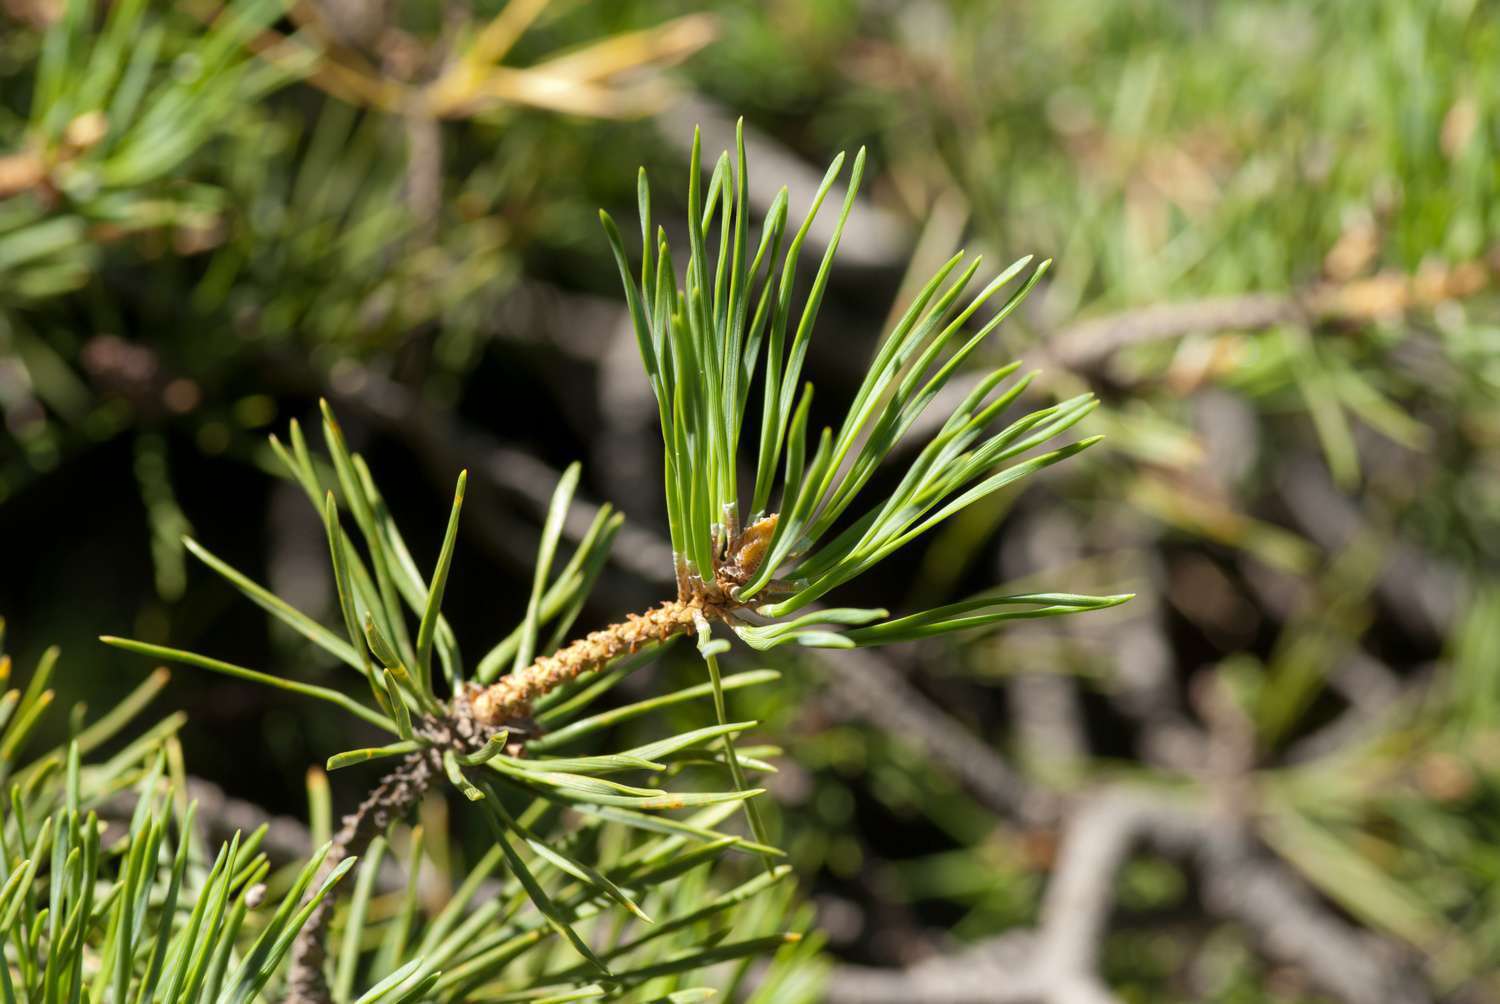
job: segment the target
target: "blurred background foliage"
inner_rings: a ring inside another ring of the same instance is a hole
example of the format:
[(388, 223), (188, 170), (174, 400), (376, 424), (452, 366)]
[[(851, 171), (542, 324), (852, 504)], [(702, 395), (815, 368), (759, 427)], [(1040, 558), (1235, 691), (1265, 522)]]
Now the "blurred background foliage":
[[(318, 524), (271, 474), (262, 434), (329, 396), (388, 483), (388, 500), (424, 554), (437, 549), (446, 488), (460, 465), (476, 473), (448, 611), (461, 638), (517, 617), (555, 468), (582, 457), (588, 496), (617, 503), (630, 518), (580, 626), (601, 624), (666, 594), (655, 419), (595, 212), (631, 213), (635, 164), (678, 193), (694, 123), (715, 152), (743, 114), (759, 204), (786, 182), (796, 210), (833, 150), (868, 144), (872, 157), (807, 367), (830, 414), (851, 390), (887, 321), (953, 248), (1056, 257), (1055, 268), (976, 369), (1014, 355), (1041, 371), (1040, 396), (1095, 390), (1106, 403), (1087, 428), (1110, 438), (1088, 457), (974, 509), (861, 586), (897, 611), (998, 583), (1140, 594), (1117, 611), (860, 657), (752, 658), (785, 674), (738, 709), (785, 751), (772, 787), (780, 832), (828, 942), (828, 1000), (965, 1000), (952, 964), (1002, 980), (1025, 968), (1002, 950), (1028, 934), (1056, 949), (1059, 888), (1113, 798), (1173, 798), (1172, 811), (1112, 814), (1120, 866), (1105, 869), (1100, 938), (1076, 960), (1129, 1001), (1495, 1000), (1500, 943), (1500, 318), (1492, 285), (1500, 259), (1500, 9), (1485, 0), (943, 2), (425, 3), (2, 0), (0, 22), (0, 596), (22, 665), (55, 640), (67, 651), (74, 698), (108, 707), (139, 684), (138, 669), (90, 640), (108, 630), (315, 675), (303, 651), (183, 556), (184, 531), (304, 607), (332, 617)], [(215, 679), (176, 679), (172, 692), (191, 717), (180, 736), (193, 770), (273, 812), (305, 814), (303, 771), (356, 738), (298, 703)], [(623, 689), (696, 680), (691, 660), (667, 660)]]

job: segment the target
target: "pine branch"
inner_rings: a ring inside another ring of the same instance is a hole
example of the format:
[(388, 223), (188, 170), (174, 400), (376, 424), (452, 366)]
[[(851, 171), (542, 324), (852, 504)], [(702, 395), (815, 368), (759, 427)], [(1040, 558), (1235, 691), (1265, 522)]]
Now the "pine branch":
[(1082, 370), (1093, 369), (1116, 353), (1134, 345), (1189, 335), (1262, 329), (1285, 323), (1322, 324), (1357, 324), (1474, 296), (1490, 288), (1500, 264), (1500, 250), (1489, 257), (1426, 270), (1410, 275), (1392, 271), (1343, 282), (1318, 282), (1286, 294), (1264, 293), (1217, 297), (1139, 308), (1075, 323), (1050, 338), (1046, 350), (1066, 367)]
[[(912, 745), (952, 774), (982, 804), (998, 814), (1050, 819), (1055, 813), (1047, 796), (1028, 787), (1007, 761), (908, 681), (905, 674), (876, 649), (825, 650), (810, 649), (800, 653), (829, 685), (831, 701), (839, 708)], [(497, 490), (544, 512), (549, 498), (539, 487), (555, 482), (560, 473), (529, 454), (501, 444), (454, 418), (434, 411), (409, 389), (368, 368), (358, 368), (358, 378), (336, 387), (323, 385), (297, 360), (281, 356), (269, 361), (272, 373), (304, 392), (326, 391), (340, 408), (377, 424), (382, 431), (406, 443), (415, 457), (434, 475), (467, 464)], [(648, 530), (627, 523), (610, 555), (611, 563), (656, 586), (671, 586), (670, 544)], [(581, 541), (597, 512), (597, 504), (577, 498), (564, 525), (566, 536)]]
[[(1248, 293), (1129, 308), (1044, 331), (1027, 355), (1050, 382), (1072, 387), (1078, 381), (1068, 375), (1097, 376), (1122, 350), (1189, 336), (1261, 331), (1280, 325), (1324, 326), (1357, 325), (1475, 297), (1493, 288), (1500, 263), (1499, 248), (1485, 257), (1411, 274), (1390, 271), (1345, 282), (1314, 282), (1286, 293)], [(980, 378), (969, 374), (954, 381), (940, 396), (933, 411), (937, 416), (972, 390)], [(925, 436), (937, 427), (936, 417), (920, 419), (913, 430)]]
[[(461, 472), (436, 566), (424, 573), (408, 549), (367, 466), (324, 401), (322, 427), (333, 478), (320, 471), (296, 422), (272, 450), (323, 516), (346, 641), (193, 542), (189, 549), (253, 601), (362, 677), (379, 711), (335, 688), (312, 686), (208, 656), (108, 637), (118, 647), (316, 697), (389, 731), (400, 741), (330, 757), (329, 770), (377, 758), (403, 758), (340, 827), (322, 868), (344, 868), (396, 818), (412, 808), (438, 772), (485, 811), (500, 850), (535, 908), (580, 956), (577, 974), (618, 980), (515, 850), (519, 841), (550, 864), (640, 913), (619, 887), (537, 839), (499, 801), (492, 782), (566, 804), (650, 810), (721, 804), (744, 808), (760, 855), (775, 856), (751, 799), (757, 795), (733, 739), (755, 723), (730, 721), (718, 658), (731, 644), (713, 633), (719, 625), (758, 651), (793, 643), (810, 649), (878, 646), (1023, 619), (1060, 616), (1115, 605), (1131, 598), (1063, 593), (990, 594), (893, 618), (884, 609), (824, 608), (819, 600), (976, 501), (1092, 446), (1093, 438), (1035, 453), (1085, 418), (1097, 403), (1085, 394), (994, 427), (1030, 378), (1002, 387), (1018, 366), (995, 369), (951, 414), (887, 498), (866, 501), (863, 516), (851, 510), (876, 470), (961, 365), (1021, 302), (1047, 269), (1045, 262), (1009, 293), (1002, 308), (970, 335), (963, 328), (978, 310), (1024, 273), (1031, 259), (1018, 260), (964, 301), (980, 263), (955, 256), (935, 275), (884, 341), (838, 431), (824, 429), (814, 451), (807, 450), (810, 388), (801, 388), (801, 369), (839, 240), (857, 192), (865, 154), (856, 156), (841, 213), (794, 327), (792, 295), (800, 248), (844, 161), (836, 157), (783, 259), (786, 193), (774, 202), (752, 256), (744, 145), (721, 157), (704, 193), (696, 138), (689, 182), (690, 258), (681, 290), (664, 235), (652, 232), (646, 178), (639, 179), (644, 256), (638, 284), (614, 223), (600, 214), (617, 262), (668, 450), (665, 482), (675, 598), (566, 645), (562, 643), (605, 562), (623, 518), (601, 507), (563, 568), (553, 568), (580, 473), (576, 464), (561, 475), (548, 502), (526, 615), (467, 675), (441, 607), (468, 481)], [(610, 756), (524, 759), (526, 740), (538, 734), (533, 712), (556, 713), (603, 691), (580, 678), (607, 669), (605, 688), (634, 668), (629, 655), (695, 631), (716, 724)], [(666, 756), (708, 741), (718, 745), (733, 788), (722, 793), (678, 792), (623, 784), (603, 776), (623, 770), (667, 771)], [(330, 901), (311, 909), (294, 949), (292, 1000), (322, 1004), (331, 998), (323, 966)], [(739, 491), (737, 448), (746, 435), (748, 397), (764, 370), (756, 482)], [(708, 235), (717, 217), (719, 255), (710, 257)], [(484, 771), (488, 781), (471, 782), (464, 768)]]
[[(384, 833), (391, 823), (403, 818), (417, 805), (440, 769), (440, 764), (432, 750), (410, 753), (399, 766), (386, 774), (353, 812), (345, 817), (317, 874), (319, 883), (345, 860), (364, 854), (373, 839)], [(327, 1004), (332, 1000), (325, 973), (327, 928), (333, 916), (334, 900), (332, 896), (323, 898), (312, 911), (292, 946), (286, 1004)]]
[(478, 722), (494, 727), (520, 722), (530, 717), (534, 701), (582, 675), (603, 669), (624, 655), (633, 654), (646, 645), (661, 644), (695, 629), (695, 614), (714, 611), (699, 601), (673, 600), (643, 614), (632, 614), (624, 621), (594, 632), (569, 644), (551, 655), (540, 658), (524, 669), (505, 676), (473, 698), (474, 713)]

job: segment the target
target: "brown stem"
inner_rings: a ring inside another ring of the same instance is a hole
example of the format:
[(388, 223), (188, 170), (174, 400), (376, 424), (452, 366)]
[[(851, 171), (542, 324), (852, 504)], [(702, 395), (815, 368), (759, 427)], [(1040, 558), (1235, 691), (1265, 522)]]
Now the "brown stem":
[[(376, 836), (382, 834), (393, 821), (404, 816), (414, 808), (440, 768), (438, 754), (431, 748), (407, 754), (398, 767), (387, 773), (354, 813), (345, 816), (313, 883), (314, 888), (321, 884), (338, 864), (352, 855), (362, 854)], [(330, 892), (311, 913), (293, 944), (288, 982), (287, 1004), (329, 1004), (331, 998), (324, 971), (326, 933), (335, 905), (335, 892)]]
[[(316, 889), (341, 861), (364, 853), (373, 839), (414, 809), (434, 779), (442, 774), (442, 750), (448, 749), (467, 754), (482, 748), (496, 730), (477, 721), (469, 693), (461, 692), (455, 696), (446, 718), (425, 717), (416, 728), (429, 745), (404, 757), (399, 766), (387, 773), (353, 813), (345, 816), (312, 886)], [(297, 936), (292, 948), (286, 1004), (332, 1004), (325, 974), (327, 928), (332, 917), (338, 889), (334, 889), (318, 904)]]
[(632, 653), (648, 644), (661, 642), (693, 630), (696, 615), (710, 615), (713, 609), (701, 600), (673, 600), (643, 614), (632, 614), (625, 621), (591, 633), (561, 649), (553, 655), (540, 658), (524, 669), (508, 675), (477, 694), (473, 700), (474, 716), (481, 724), (492, 727), (530, 717), (532, 703), (558, 686), (585, 673), (599, 670), (621, 655)]

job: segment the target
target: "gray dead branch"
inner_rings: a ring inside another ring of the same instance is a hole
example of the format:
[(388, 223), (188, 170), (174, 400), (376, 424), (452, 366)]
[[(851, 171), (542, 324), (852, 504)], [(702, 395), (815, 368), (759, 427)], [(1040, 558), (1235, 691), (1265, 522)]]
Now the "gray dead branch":
[(1245, 926), (1270, 959), (1297, 968), (1322, 991), (1347, 1004), (1423, 1004), (1431, 999), (1410, 959), (1391, 944), (1355, 928), (1322, 903), (1296, 875), (1263, 853), (1234, 818), (1157, 791), (1120, 786), (1082, 793), (1069, 814), (1061, 849), (1036, 930), (1011, 932), (981, 944), (899, 970), (846, 966), (834, 968), (826, 997), (829, 1004), (1099, 1004), (1117, 1000), (1099, 977), (1100, 947), (1114, 906), (1116, 874), (1134, 849), (1141, 846), (1195, 863), (1201, 877), (1204, 905), (1213, 916)]

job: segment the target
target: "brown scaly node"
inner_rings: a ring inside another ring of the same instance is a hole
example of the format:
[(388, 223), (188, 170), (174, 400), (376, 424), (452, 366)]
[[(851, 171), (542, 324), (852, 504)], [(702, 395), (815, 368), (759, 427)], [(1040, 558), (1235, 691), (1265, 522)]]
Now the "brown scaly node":
[(712, 578), (707, 581), (678, 565), (678, 596), (643, 614), (632, 614), (624, 621), (592, 633), (481, 690), (472, 697), (472, 709), (479, 722), (494, 727), (529, 717), (534, 701), (564, 683), (586, 673), (603, 668), (618, 657), (695, 630), (699, 618), (737, 623), (735, 611), (743, 605), (735, 597), (738, 589), (750, 580), (763, 562), (779, 517), (773, 513), (740, 531), (730, 519), (722, 548), (718, 548)]

